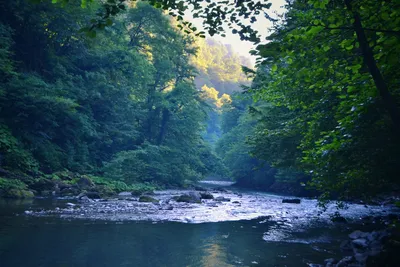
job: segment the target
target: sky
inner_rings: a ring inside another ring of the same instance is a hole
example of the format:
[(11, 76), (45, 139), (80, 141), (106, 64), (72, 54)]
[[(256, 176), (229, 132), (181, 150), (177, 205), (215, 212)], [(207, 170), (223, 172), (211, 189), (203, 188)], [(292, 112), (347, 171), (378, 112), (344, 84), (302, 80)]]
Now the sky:
[[(226, 26), (226, 37), (222, 37), (218, 35), (214, 35), (212, 38), (224, 44), (230, 44), (235, 52), (236, 52), (241, 56), (245, 56), (249, 58), (254, 65), (255, 61), (255, 57), (250, 55), (249, 51), (255, 48), (252, 43), (246, 41), (242, 41), (238, 35), (232, 34), (230, 30)], [(261, 40), (263, 41), (268, 34), (268, 30), (271, 28), (272, 24), (270, 21), (265, 18), (263, 14), (260, 14), (257, 18), (257, 22), (253, 23), (252, 27), (256, 29), (262, 37)], [(271, 17), (276, 17), (275, 13), (281, 14), (284, 10), (283, 6), (286, 0), (272, 0), (268, 1), (273, 4), (268, 12)], [(197, 28), (201, 28), (201, 20), (193, 19), (190, 14), (185, 15), (185, 19), (193, 23)], [(206, 35), (208, 39), (211, 36)]]

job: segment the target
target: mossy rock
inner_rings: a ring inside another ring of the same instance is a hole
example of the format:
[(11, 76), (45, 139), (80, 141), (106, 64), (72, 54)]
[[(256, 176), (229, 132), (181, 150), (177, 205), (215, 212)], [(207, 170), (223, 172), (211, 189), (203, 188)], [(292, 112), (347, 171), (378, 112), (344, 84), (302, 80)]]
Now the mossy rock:
[(214, 199), (214, 197), (211, 193), (207, 192), (200, 192), (201, 198), (202, 199)]
[(156, 199), (152, 197), (148, 196), (140, 196), (139, 198), (139, 202), (148, 202), (155, 203), (159, 203), (159, 200)]
[(40, 195), (43, 197), (51, 197), (52, 195), (52, 191), (48, 190), (44, 190), (40, 192)]
[(36, 179), (28, 186), (31, 188), (35, 190), (40, 192), (45, 191), (52, 191), (55, 185), (54, 181), (52, 181), (49, 179), (43, 178), (39, 178), (41, 179)]
[(104, 197), (108, 197), (112, 196), (116, 194), (115, 190), (114, 190), (108, 186), (104, 185), (97, 185), (96, 188), (99, 194)]
[(95, 186), (91, 179), (87, 177), (83, 176), (77, 181), (78, 186), (82, 189), (85, 189), (90, 188)]
[(189, 193), (178, 196), (180, 197), (176, 199), (177, 202), (194, 203), (201, 203), (201, 195), (197, 192), (189, 192)]
[(8, 198), (19, 199), (33, 198), (34, 196), (33, 192), (26, 190), (14, 189), (12, 189), (6, 192), (5, 191), (4, 197)]

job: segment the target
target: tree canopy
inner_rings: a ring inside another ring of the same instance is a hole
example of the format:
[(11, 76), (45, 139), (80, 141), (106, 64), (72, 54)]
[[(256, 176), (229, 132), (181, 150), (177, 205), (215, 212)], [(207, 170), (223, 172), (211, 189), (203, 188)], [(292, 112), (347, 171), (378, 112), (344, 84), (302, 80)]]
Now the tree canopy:
[(187, 180), (197, 180), (210, 173), (219, 172), (218, 160), (202, 137), (207, 116), (204, 102), (194, 84), (195, 68), (189, 64), (189, 59), (195, 52), (193, 38), (180, 33), (162, 12), (145, 3), (140, 3), (126, 11), (123, 17), (116, 18), (111, 26), (102, 32), (98, 32), (96, 40), (87, 37), (78, 30), (95, 14), (97, 7), (83, 9), (75, 2), (61, 9), (50, 3), (29, 4), (25, 0), (0, 3), (0, 29), (1, 37), (0, 64), (1, 68), (0, 107), (0, 142), (1, 168), (12, 171), (19, 171), (36, 176), (65, 170), (102, 176), (128, 184), (140, 182), (157, 183), (161, 185), (181, 185)]

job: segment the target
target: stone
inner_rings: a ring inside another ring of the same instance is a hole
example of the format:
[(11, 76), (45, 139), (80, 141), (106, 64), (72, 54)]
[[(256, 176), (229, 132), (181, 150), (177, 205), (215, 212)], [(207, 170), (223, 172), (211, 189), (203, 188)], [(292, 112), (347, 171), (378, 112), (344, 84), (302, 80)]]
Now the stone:
[(132, 193), (130, 192), (120, 192), (118, 195), (118, 197), (131, 197), (132, 195)]
[(354, 239), (364, 238), (368, 237), (369, 233), (363, 232), (359, 230), (357, 230), (355, 231), (350, 234), (349, 233), (349, 238)]
[(200, 193), (193, 191), (182, 195), (178, 197), (177, 197), (172, 198), (178, 202), (193, 203), (201, 203), (201, 197)]
[(94, 184), (89, 178), (85, 177), (81, 177), (77, 182), (78, 186), (82, 189), (91, 188), (89, 187), (94, 187)]
[(214, 199), (214, 197), (211, 193), (207, 192), (200, 192), (201, 199)]
[(337, 262), (337, 260), (333, 258), (329, 258), (324, 260), (325, 265), (328, 265), (329, 264), (333, 266), (333, 264), (336, 264)]
[(14, 199), (22, 199), (33, 198), (34, 196), (33, 192), (28, 190), (16, 189), (11, 189), (7, 191), (2, 195), (2, 197)]
[(218, 196), (220, 197), (217, 197), (216, 196), (215, 201), (222, 202), (230, 202), (231, 199), (230, 198), (226, 198), (222, 196)]
[(372, 232), (367, 235), (368, 242), (369, 241), (371, 242), (378, 239), (379, 237), (379, 233), (375, 231)]
[(70, 187), (66, 187), (68, 188), (65, 188), (60, 191), (60, 195), (63, 196), (73, 196), (78, 194), (79, 192), (80, 191), (76, 188)]
[(139, 202), (146, 202), (155, 203), (159, 203), (159, 200), (156, 199), (150, 196), (142, 195), (144, 196), (140, 196), (139, 198)]
[(342, 216), (335, 216), (331, 218), (332, 223), (333, 222), (340, 223), (347, 223), (347, 219)]
[(301, 200), (299, 199), (284, 199), (283, 198), (282, 203), (300, 204), (301, 202)]
[(97, 192), (87, 192), (86, 195), (88, 198), (93, 199), (101, 199), (101, 197), (99, 193)]
[(368, 257), (368, 253), (367, 252), (365, 253), (356, 253), (354, 256), (355, 260), (361, 263), (365, 263), (366, 262)]
[(218, 187), (214, 189), (216, 192), (222, 192), (226, 193), (229, 191), (221, 187)]
[(85, 195), (81, 197), (77, 200), (80, 202), (84, 203), (88, 203), (93, 202), (93, 200), (89, 198)]
[(359, 239), (356, 239), (352, 241), (352, 245), (356, 248), (367, 248), (368, 246), (368, 241), (366, 239), (362, 238), (357, 238)]
[(200, 191), (204, 192), (208, 190), (207, 189), (203, 187), (199, 186), (194, 186), (194, 188), (196, 191)]
[(336, 265), (336, 267), (346, 267), (351, 263), (352, 263), (354, 259), (353, 260), (353, 256), (347, 256), (345, 257), (339, 261)]
[(44, 191), (52, 191), (52, 190), (54, 187), (54, 181), (52, 181), (48, 179), (44, 178), (40, 178), (40, 179), (33, 180), (35, 181), (30, 185), (30, 189), (31, 188), (37, 191), (42, 193)]
[(352, 246), (350, 241), (349, 240), (346, 240), (342, 241), (340, 245), (340, 249), (345, 252), (348, 252), (352, 251)]

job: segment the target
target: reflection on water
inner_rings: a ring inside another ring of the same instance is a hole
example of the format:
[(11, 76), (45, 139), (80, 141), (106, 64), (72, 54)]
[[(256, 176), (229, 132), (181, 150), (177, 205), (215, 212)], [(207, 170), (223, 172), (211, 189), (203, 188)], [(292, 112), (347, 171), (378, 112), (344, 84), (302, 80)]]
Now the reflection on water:
[[(0, 201), (0, 267), (38, 266), (42, 267), (65, 266), (71, 267), (106, 266), (116, 267), (121, 266), (195, 266), (305, 266), (309, 263), (323, 262), (325, 258), (337, 257), (339, 244), (351, 231), (351, 224), (336, 225), (328, 222), (325, 217), (315, 218), (315, 200), (303, 199), (301, 205), (283, 205), (280, 197), (257, 193), (244, 194), (224, 193), (233, 201), (220, 203), (216, 206), (207, 206), (206, 203), (189, 206), (175, 207), (173, 211), (159, 210), (159, 206), (151, 205), (145, 206), (147, 216), (153, 220), (138, 222), (134, 220), (121, 220), (120, 209), (115, 216), (118, 220), (103, 220), (85, 219), (88, 215), (83, 214), (78, 220), (73, 217), (41, 216), (25, 216), (24, 210), (53, 210), (66, 204), (59, 200)], [(353, 205), (344, 212), (348, 218), (356, 218), (370, 212), (385, 212), (381, 207), (366, 208), (360, 205)], [(177, 215), (182, 217), (189, 216), (194, 223), (185, 223), (173, 221)], [(171, 191), (159, 192), (157, 198), (170, 197)], [(131, 202), (121, 202), (115, 204), (130, 206)], [(240, 200), (240, 205), (232, 203), (236, 200)], [(243, 218), (256, 218), (249, 220), (239, 220)], [(136, 214), (127, 213), (128, 217)], [(154, 220), (158, 216), (162, 219)]]
[(194, 224), (186, 224), (173, 222), (157, 223), (145, 222), (139, 223), (93, 222), (78, 220), (67, 221), (54, 218), (41, 218), (9, 215), (11, 216), (0, 216), (0, 258), (2, 267), (27, 266), (72, 266), (76, 267), (93, 266), (221, 266), (306, 266), (305, 262), (311, 260), (318, 262), (331, 255), (327, 252), (318, 252), (307, 244), (276, 242), (267, 242), (263, 240), (263, 233), (268, 232), (273, 225), (266, 223), (259, 224), (259, 221), (246, 221)]

